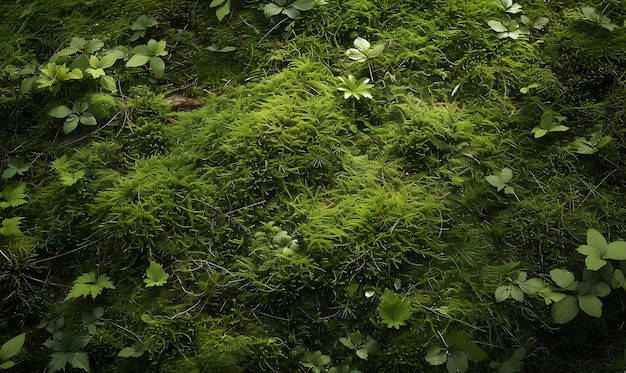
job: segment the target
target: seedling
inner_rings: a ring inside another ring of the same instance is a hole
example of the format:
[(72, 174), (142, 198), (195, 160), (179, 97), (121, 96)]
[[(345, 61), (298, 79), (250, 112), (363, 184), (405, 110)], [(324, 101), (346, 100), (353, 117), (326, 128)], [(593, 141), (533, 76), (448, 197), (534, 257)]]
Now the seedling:
[(66, 329), (62, 329), (60, 338), (51, 337), (46, 340), (43, 345), (55, 351), (51, 355), (51, 360), (48, 365), (48, 372), (53, 373), (64, 369), (68, 363), (74, 368), (81, 369), (87, 372), (90, 372), (88, 356), (86, 352), (81, 350), (91, 341), (91, 336), (82, 336), (74, 338), (70, 332)]
[(478, 347), (475, 342), (469, 340), (469, 336), (462, 332), (455, 333), (445, 338), (438, 332), (442, 342), (443, 346), (434, 347), (429, 350), (425, 358), (430, 365), (441, 365), (445, 363), (448, 373), (461, 373), (467, 371), (468, 367), (468, 360), (476, 362), (487, 358), (487, 353)]
[(507, 38), (516, 39), (520, 37), (522, 33), (519, 23), (513, 19), (507, 19), (505, 18), (500, 20), (492, 20), (488, 21), (488, 25), (496, 32), (498, 33), (498, 38), (502, 39)]
[(389, 289), (385, 289), (378, 307), (377, 306), (377, 311), (382, 320), (383, 324), (386, 324), (388, 328), (394, 328), (399, 329), (401, 325), (405, 325), (405, 321), (409, 319), (411, 315), (410, 301), (406, 299), (402, 299), (395, 293)]
[(521, 28), (523, 32), (528, 33), (532, 30), (543, 30), (546, 25), (548, 24), (549, 20), (547, 17), (539, 17), (534, 19), (530, 19), (527, 15), (521, 15), (520, 20), (523, 25)]
[(340, 91), (344, 92), (344, 99), (354, 98), (359, 101), (361, 97), (372, 99), (373, 98), (370, 91), (374, 84), (369, 84), (369, 78), (364, 78), (357, 80), (352, 74), (347, 77), (337, 77), (341, 82), (337, 88)]
[(377, 352), (380, 348), (380, 344), (375, 340), (369, 337), (365, 337), (358, 331), (348, 335), (347, 337), (343, 337), (339, 338), (339, 342), (349, 349), (354, 350), (358, 357), (364, 360), (368, 360), (369, 353)]
[(133, 53), (132, 57), (127, 61), (126, 66), (129, 67), (138, 67), (143, 66), (149, 62), (150, 63), (149, 67), (153, 72), (156, 77), (161, 78), (164, 76), (165, 64), (161, 57), (166, 55), (169, 53), (165, 50), (166, 46), (166, 41), (162, 40), (158, 42), (151, 38), (146, 45), (140, 45), (133, 48), (131, 52)]
[(620, 27), (612, 22), (610, 18), (598, 12), (595, 7), (583, 7), (582, 12), (586, 19), (607, 30), (612, 31)]
[(106, 55), (100, 59), (94, 55), (90, 56), (89, 61), (90, 68), (86, 68), (86, 73), (90, 75), (95, 79), (99, 79), (99, 82), (102, 87), (114, 93), (117, 89), (116, 86), (116, 82), (114, 78), (110, 76), (106, 75), (105, 69), (114, 65), (117, 60), (117, 56), (111, 53)]
[(560, 124), (568, 118), (557, 113), (551, 113), (547, 112), (542, 115), (540, 122), (540, 125), (533, 128), (531, 133), (533, 133), (535, 138), (539, 138), (544, 136), (548, 133), (553, 132), (559, 132), (566, 131), (570, 128)]
[(585, 263), (587, 269), (593, 271), (597, 271), (608, 263), (607, 260), (626, 260), (626, 241), (616, 241), (608, 243), (601, 233), (594, 229), (589, 229), (587, 232), (587, 244), (579, 246), (576, 251), (586, 256)]
[(605, 146), (610, 143), (614, 139), (610, 136), (603, 136), (602, 125), (598, 124), (589, 129), (585, 131), (587, 137), (579, 137), (574, 140), (570, 145), (571, 149), (573, 149), (575, 153), (582, 154), (592, 154), (596, 153), (599, 149)]
[(50, 58), (50, 62), (56, 62), (57, 58), (69, 56), (80, 53), (81, 55), (88, 54), (92, 54), (100, 50), (104, 45), (102, 41), (98, 39), (86, 40), (82, 38), (77, 37), (73, 37), (70, 42), (70, 45), (55, 54)]
[(514, 3), (513, 0), (493, 0), (493, 1), (496, 5), (507, 13), (514, 14), (518, 13), (522, 11), (522, 7), (519, 3)]
[(21, 176), (30, 169), (30, 163), (22, 163), (16, 159), (12, 157), (7, 164), (7, 168), (2, 172), (1, 178), (8, 179), (16, 175), (16, 174)]
[(486, 181), (493, 186), (496, 187), (498, 192), (504, 190), (504, 194), (511, 194), (515, 195), (514, 189), (511, 185), (512, 176), (512, 170), (509, 168), (502, 168), (500, 175), (489, 175), (485, 177)]
[(88, 111), (90, 105), (86, 102), (77, 101), (73, 106), (72, 109), (64, 105), (60, 105), (55, 107), (48, 112), (49, 115), (55, 118), (61, 119), (65, 118), (65, 122), (63, 128), (64, 133), (68, 134), (76, 129), (80, 123), (91, 126), (98, 125), (95, 117), (92, 113)]
[(108, 276), (104, 275), (96, 276), (96, 272), (82, 273), (74, 282), (73, 286), (69, 293), (64, 300), (65, 301), (75, 298), (91, 296), (94, 300), (104, 289), (115, 289), (115, 287)]
[(87, 329), (90, 334), (94, 334), (95, 330), (96, 330), (97, 326), (104, 324), (100, 319), (104, 313), (104, 307), (96, 307), (90, 312), (84, 310), (81, 314), (81, 319), (84, 325)]
[(495, 292), (495, 296), (496, 302), (501, 302), (509, 298), (512, 298), (519, 302), (523, 302), (525, 294), (533, 295), (536, 294), (545, 287), (545, 283), (540, 278), (535, 278), (527, 279), (527, 272), (521, 271), (518, 275), (517, 279), (512, 281), (509, 285), (503, 285), (497, 288)]
[(161, 264), (157, 263), (158, 262), (151, 261), (149, 267), (146, 272), (146, 278), (144, 281), (146, 287), (160, 286), (165, 285), (169, 276), (164, 270)]
[(370, 78), (373, 82), (373, 77), (371, 59), (376, 57), (380, 55), (384, 49), (384, 45), (380, 44), (373, 47), (372, 48), (370, 44), (367, 40), (360, 37), (358, 37), (353, 41), (354, 48), (350, 48), (345, 52), (349, 59), (359, 62), (367, 62)]
[(581, 310), (590, 316), (597, 317), (601, 317), (602, 313), (602, 302), (599, 298), (608, 295), (611, 290), (609, 285), (602, 281), (593, 283), (584, 281), (581, 282), (577, 281), (572, 273), (563, 269), (555, 269), (549, 272), (551, 277), (555, 284), (564, 290), (575, 292), (576, 295), (567, 294), (561, 300), (554, 303), (551, 311), (551, 315), (554, 322), (560, 324), (564, 324), (575, 318)]
[(531, 89), (536, 89), (540, 87), (541, 86), (537, 83), (533, 83), (525, 87), (520, 88), (520, 92), (523, 94), (527, 94), (529, 93)]
[(77, 68), (70, 70), (65, 64), (59, 65), (53, 62), (49, 62), (46, 67), (41, 69), (42, 75), (36, 80), (39, 85), (39, 88), (49, 88), (54, 93), (58, 92), (61, 83), (70, 80), (79, 80), (83, 78), (83, 72)]
[(282, 13), (283, 14), (292, 19), (296, 19), (300, 17), (302, 11), (307, 11), (312, 9), (315, 5), (315, 0), (273, 0), (273, 2), (265, 4), (260, 6), (260, 9), (263, 10), (265, 16), (269, 18)]
[(131, 36), (130, 41), (132, 42), (144, 37), (148, 28), (153, 27), (158, 25), (158, 22), (154, 18), (150, 18), (145, 15), (140, 15), (131, 26), (131, 30), (133, 30), (133, 34)]
[(303, 367), (308, 368), (315, 373), (327, 372), (326, 366), (330, 364), (331, 360), (330, 356), (322, 354), (319, 350), (314, 353), (306, 352), (303, 356), (301, 363)]

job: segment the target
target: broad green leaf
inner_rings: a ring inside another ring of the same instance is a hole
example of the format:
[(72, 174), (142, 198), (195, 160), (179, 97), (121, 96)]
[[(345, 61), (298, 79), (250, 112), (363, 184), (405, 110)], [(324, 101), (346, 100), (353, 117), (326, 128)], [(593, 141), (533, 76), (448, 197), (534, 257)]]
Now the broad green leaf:
[(90, 68), (85, 71), (89, 74), (95, 79), (97, 79), (101, 77), (106, 75), (106, 74), (102, 68), (100, 68), (94, 69)]
[(64, 118), (73, 113), (71, 109), (64, 105), (60, 105), (53, 108), (48, 112), (48, 115), (59, 119)]
[(66, 120), (64, 123), (63, 129), (63, 133), (68, 134), (75, 130), (78, 126), (79, 122), (79, 116), (75, 114), (71, 114)]
[(82, 79), (83, 77), (83, 73), (80, 69), (76, 68), (71, 71), (67, 73), (67, 77), (71, 79)]
[(135, 54), (126, 62), (126, 67), (137, 67), (145, 65), (150, 59), (151, 57), (147, 55), (141, 54)]
[(155, 56), (150, 59), (150, 66), (151, 70), (152, 70), (157, 78), (161, 78), (164, 76), (165, 64), (162, 58)]
[(405, 325), (405, 321), (411, 316), (410, 303), (407, 299), (400, 299), (400, 297), (392, 291), (386, 288), (381, 298), (381, 301), (377, 308), (377, 311), (383, 322), (389, 328), (395, 327), (398, 330), (400, 326)]
[(366, 39), (359, 37), (358, 37), (354, 40), (353, 44), (356, 49), (362, 52), (366, 51), (370, 48), (370, 44)]
[(150, 27), (152, 27), (158, 25), (158, 23), (155, 19), (147, 17), (146, 15), (140, 15), (131, 26), (131, 30), (137, 31), (141, 30), (145, 30)]
[(441, 365), (445, 363), (447, 359), (447, 354), (445, 349), (440, 347), (434, 347), (429, 350), (425, 358), (429, 364), (434, 365)]
[(517, 284), (526, 294), (533, 295), (540, 291), (544, 286), (545, 288), (545, 284), (541, 279), (537, 278), (533, 278), (521, 283)]
[(117, 90), (116, 82), (114, 78), (110, 76), (102, 76), (99, 81), (100, 81), (100, 85), (105, 89), (111, 92), (116, 92)]
[(467, 357), (464, 353), (457, 351), (449, 351), (448, 360), (447, 358), (446, 367), (449, 373), (461, 373), (467, 371), (468, 367), (468, 361)]
[(495, 298), (496, 302), (501, 302), (507, 299), (508, 299), (511, 294), (511, 286), (509, 285), (504, 285), (499, 287), (498, 287), (495, 292)]
[(70, 356), (74, 354), (71, 353), (63, 352), (55, 352), (50, 355), (52, 359), (51, 359), (49, 363), (47, 372), (52, 373), (62, 370), (64, 370)]
[(511, 297), (515, 300), (519, 302), (523, 302), (524, 298), (524, 292), (516, 285), (512, 285), (511, 288)]
[(512, 177), (512, 170), (509, 168), (503, 168), (501, 172), (500, 177), (503, 182), (508, 183), (511, 181)]
[(88, 356), (86, 352), (80, 351), (79, 352), (75, 352), (73, 355), (68, 358), (68, 363), (70, 363), (73, 368), (81, 369), (87, 372), (90, 372)]
[(598, 297), (604, 297), (610, 294), (611, 290), (611, 287), (606, 283), (601, 281), (591, 286), (587, 294), (590, 295)]
[(151, 261), (149, 267), (146, 272), (147, 278), (143, 280), (146, 284), (146, 287), (161, 286), (166, 283), (169, 276), (164, 270), (161, 264), (157, 263), (158, 262)]
[(70, 293), (66, 296), (65, 301), (75, 298), (90, 296), (95, 299), (104, 289), (115, 289), (115, 287), (108, 276), (104, 275), (96, 276), (95, 272), (89, 272), (81, 275), (76, 279)]
[(81, 114), (79, 118), (80, 122), (81, 123), (85, 125), (91, 125), (89, 126), (97, 125), (97, 122), (95, 117), (93, 113), (89, 112), (83, 112), (85, 113)]
[(221, 21), (230, 13), (231, 9), (231, 2), (232, 1), (228, 0), (214, 10), (217, 18), (219, 22), (220, 21)]
[(586, 268), (592, 271), (596, 271), (600, 269), (608, 263), (604, 260), (597, 256), (593, 255), (589, 255), (585, 258), (585, 262)]
[(575, 282), (575, 278), (573, 274), (569, 271), (564, 269), (554, 269), (550, 271), (551, 279), (561, 288), (565, 289), (569, 289)]
[(14, 237), (23, 235), (19, 228), (23, 217), (14, 217), (12, 218), (6, 218), (2, 220), (2, 227), (0, 227), (0, 234), (9, 237)]
[(297, 0), (289, 5), (301, 11), (306, 11), (311, 10), (314, 6), (315, 5), (314, 0)]
[(139, 45), (133, 48), (131, 51), (133, 54), (137, 54), (144, 55), (148, 57), (151, 57), (152, 55), (152, 51), (148, 45), (144, 45), (146, 44), (142, 45)]
[(166, 45), (166, 41), (162, 40), (158, 41), (152, 39), (148, 41), (147, 45), (149, 49), (151, 52), (152, 56), (164, 56), (168, 54), (165, 50)]
[(284, 9), (283, 9), (282, 13), (286, 15), (290, 18), (292, 19), (296, 19), (300, 17), (300, 11), (297, 9), (293, 7), (290, 6)]
[(60, 180), (63, 186), (71, 186), (75, 184), (81, 179), (84, 177), (85, 172), (84, 170), (80, 170), (76, 172), (73, 173), (62, 170), (59, 170)]
[(384, 49), (384, 45), (380, 44), (370, 48), (370, 50), (366, 53), (368, 57), (369, 58), (373, 58), (378, 56), (382, 53)]
[(102, 41), (97, 39), (93, 39), (86, 42), (83, 50), (85, 54), (92, 54), (101, 49), (104, 45)]
[(121, 350), (117, 355), (119, 357), (127, 358), (128, 357), (140, 357), (147, 350), (147, 346), (139, 342), (135, 342), (131, 347), (127, 347)]
[(343, 344), (346, 347), (350, 349), (356, 349), (356, 347), (349, 338), (345, 337), (341, 337), (340, 339), (339, 337), (339, 342)]
[(539, 138), (545, 136), (548, 132), (548, 131), (539, 127), (534, 127), (531, 132), (532, 133), (534, 133), (534, 138)]
[(608, 244), (606, 251), (603, 257), (605, 259), (622, 260), (626, 260), (626, 241), (615, 241)]
[(89, 57), (89, 64), (91, 67), (91, 68), (95, 69), (100, 67), (100, 60), (95, 56), (93, 55)]
[(0, 361), (4, 361), (9, 359), (16, 355), (20, 351), (23, 346), (25, 339), (25, 332), (10, 339), (6, 342), (0, 347)]
[(368, 351), (365, 349), (357, 349), (356, 351), (356, 355), (360, 358), (364, 360), (368, 360)]
[(597, 248), (600, 250), (600, 254), (603, 255), (606, 249), (607, 245), (608, 245), (606, 240), (602, 234), (596, 230), (594, 229), (588, 229), (587, 234), (587, 245), (589, 245)]
[(354, 48), (349, 48), (346, 52), (347, 57), (352, 60), (359, 62), (363, 62), (367, 61), (367, 56), (360, 51)]
[(486, 181), (491, 185), (499, 189), (498, 190), (498, 191), (504, 188), (506, 185), (499, 176), (495, 175), (489, 175), (485, 177)]
[(209, 5), (210, 8), (216, 7), (224, 3), (227, 0), (212, 0), (212, 1)]
[(263, 6), (263, 9), (265, 17), (268, 18), (279, 14), (282, 12), (283, 8), (278, 6), (277, 5), (272, 3), (268, 3)]
[(3, 361), (5, 362), (0, 363), (0, 369), (5, 370), (10, 368), (14, 366), (15, 366), (15, 362), (14, 362), (10, 360)]
[(495, 31), (500, 33), (504, 32), (508, 32), (508, 27), (507, 27), (499, 20), (491, 20), (487, 22), (490, 27)]
[(576, 297), (571, 295), (566, 295), (563, 300), (560, 301), (553, 304), (551, 314), (553, 321), (558, 324), (564, 324), (570, 321), (576, 317), (579, 311)]
[(474, 361), (475, 362), (483, 360), (487, 358), (488, 354), (483, 350), (478, 347), (475, 342), (469, 341), (458, 347), (458, 350), (464, 353), (470, 361)]
[(578, 305), (582, 311), (591, 316), (600, 318), (602, 314), (602, 303), (596, 296), (590, 295), (585, 295), (583, 296), (578, 296)]
[(626, 291), (626, 277), (621, 269), (616, 269), (614, 272), (612, 281), (611, 286), (615, 289), (619, 288), (620, 287), (624, 288)]
[(116, 54), (110, 53), (102, 57), (102, 58), (99, 62), (99, 66), (97, 67), (104, 69), (108, 68), (114, 65), (118, 58)]

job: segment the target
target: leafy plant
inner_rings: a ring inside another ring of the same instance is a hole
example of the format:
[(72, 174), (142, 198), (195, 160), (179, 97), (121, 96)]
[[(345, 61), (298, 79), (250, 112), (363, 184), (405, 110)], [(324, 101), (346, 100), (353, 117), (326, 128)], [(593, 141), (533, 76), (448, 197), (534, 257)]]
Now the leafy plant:
[(26, 203), (25, 197), (27, 196), (25, 192), (26, 184), (22, 182), (11, 184), (7, 185), (0, 193), (0, 198), (4, 198), (4, 201), (0, 201), (0, 209), (12, 207), (16, 207)]
[(398, 329), (403, 325), (405, 325), (405, 321), (409, 319), (411, 315), (410, 301), (406, 299), (402, 299), (395, 293), (389, 289), (385, 289), (380, 302), (377, 308), (377, 312), (382, 319), (383, 324), (386, 324), (388, 328), (394, 327)]
[(209, 5), (210, 8), (216, 8), (215, 11), (218, 21), (222, 21), (226, 15), (228, 15), (231, 11), (231, 0), (213, 0)]
[(586, 135), (585, 137), (579, 137), (574, 140), (570, 145), (574, 152), (580, 154), (592, 154), (596, 153), (599, 149), (605, 146), (610, 143), (614, 139), (610, 136), (603, 136), (602, 125), (598, 124), (589, 129), (585, 131)]
[(96, 272), (90, 272), (88, 273), (84, 273), (77, 277), (69, 293), (64, 300), (66, 301), (70, 299), (90, 296), (95, 299), (104, 289), (115, 289), (115, 287), (108, 276), (104, 275), (96, 276)]
[(540, 87), (541, 86), (537, 83), (532, 83), (525, 87), (520, 88), (520, 92), (523, 94), (527, 94), (529, 93), (531, 89), (535, 89)]
[(339, 338), (339, 342), (348, 348), (355, 351), (358, 357), (364, 360), (368, 360), (369, 353), (377, 352), (380, 348), (380, 344), (374, 339), (369, 337), (365, 337), (358, 331), (348, 335), (347, 337), (343, 337)]
[(608, 243), (601, 233), (594, 229), (589, 229), (587, 232), (587, 244), (580, 246), (575, 250), (586, 256), (585, 261), (586, 268), (592, 271), (597, 271), (608, 263), (607, 260), (611, 259), (616, 260), (626, 260), (626, 241), (616, 241)]
[(1, 178), (8, 179), (16, 175), (16, 174), (21, 176), (30, 169), (30, 163), (22, 163), (18, 160), (12, 157), (7, 164), (7, 168), (2, 172)]
[(371, 99), (373, 98), (370, 91), (374, 84), (369, 84), (369, 78), (364, 78), (357, 80), (352, 74), (347, 77), (337, 77), (341, 82), (337, 88), (340, 91), (344, 92), (344, 99), (354, 98), (358, 100), (363, 97)]
[(301, 361), (302, 367), (309, 368), (312, 372), (316, 373), (327, 372), (326, 368), (331, 362), (330, 356), (322, 354), (319, 350), (314, 353), (310, 352), (306, 352), (303, 356)]
[(292, 19), (296, 19), (300, 17), (302, 11), (307, 11), (312, 9), (315, 5), (315, 0), (273, 0), (272, 2), (265, 4), (261, 5), (259, 9), (263, 10), (265, 16), (269, 18), (282, 13), (283, 14)]
[(166, 46), (166, 41), (162, 40), (158, 42), (151, 38), (146, 45), (141, 45), (134, 47), (131, 51), (133, 54), (126, 64), (127, 67), (138, 67), (143, 66), (149, 62), (149, 68), (152, 70), (156, 77), (161, 78), (164, 76), (165, 64), (161, 57), (166, 55), (169, 53), (165, 50)]
[(60, 89), (60, 84), (65, 81), (72, 80), (79, 80), (83, 78), (83, 72), (77, 68), (70, 70), (65, 64), (59, 65), (53, 62), (49, 62), (41, 71), (42, 75), (36, 80), (39, 85), (39, 88), (48, 88), (55, 93)]
[(113, 77), (106, 75), (105, 69), (114, 65), (118, 58), (115, 54), (111, 53), (106, 55), (100, 59), (94, 55), (90, 56), (89, 61), (90, 68), (86, 68), (86, 73), (90, 75), (95, 79), (98, 79), (101, 86), (109, 91), (114, 92), (117, 90), (116, 83), (115, 79)]
[(209, 51), (223, 53), (231, 52), (237, 49), (233, 46), (227, 46), (220, 48), (219, 48), (217, 44), (213, 44), (207, 48)]
[(486, 181), (491, 185), (497, 188), (497, 192), (504, 190), (504, 194), (511, 194), (515, 195), (514, 189), (511, 185), (512, 176), (513, 176), (511, 168), (502, 168), (500, 175), (489, 175), (485, 177)]
[(555, 284), (564, 290), (575, 292), (576, 295), (567, 294), (560, 300), (554, 303), (551, 311), (551, 315), (554, 322), (560, 324), (564, 324), (575, 318), (579, 314), (579, 309), (591, 316), (599, 318), (602, 314), (602, 303), (599, 298), (608, 295), (611, 290), (609, 285), (601, 281), (593, 283), (585, 281), (580, 282), (576, 280), (572, 273), (563, 269), (555, 269), (549, 272), (551, 277)]
[(83, 323), (87, 329), (90, 334), (93, 334), (98, 326), (104, 324), (100, 320), (104, 313), (104, 307), (96, 307), (91, 312), (85, 311), (81, 312), (81, 319)]
[(475, 342), (471, 341), (466, 333), (462, 332), (457, 332), (445, 338), (439, 333), (443, 346), (432, 347), (427, 353), (426, 358), (427, 362), (432, 365), (441, 365), (445, 363), (449, 373), (461, 373), (467, 371), (468, 367), (468, 360), (476, 362), (487, 358), (487, 353), (478, 347)]
[(97, 125), (97, 121), (93, 113), (89, 112), (89, 104), (86, 102), (76, 101), (73, 105), (72, 109), (64, 105), (60, 105), (53, 108), (48, 112), (48, 115), (60, 119), (65, 118), (65, 122), (63, 127), (63, 131), (65, 134), (69, 134), (77, 128), (80, 123), (91, 126)]
[(117, 355), (119, 357), (125, 358), (132, 357), (138, 357), (143, 356), (144, 352), (148, 350), (148, 347), (144, 344), (140, 342), (135, 342), (132, 346), (123, 348)]
[(23, 346), (25, 339), (25, 332), (10, 339), (6, 342), (0, 346), (0, 370), (8, 369), (14, 366), (15, 362), (10, 359), (19, 353)]
[(384, 49), (384, 45), (380, 44), (373, 47), (372, 48), (370, 44), (365, 38), (358, 37), (353, 41), (354, 48), (350, 48), (345, 52), (349, 59), (359, 62), (366, 62), (380, 55)]
[(519, 3), (514, 3), (513, 0), (493, 0), (493, 4), (494, 3), (503, 10), (508, 13), (514, 14), (518, 13), (522, 11), (522, 7)]
[(77, 183), (81, 179), (85, 176), (85, 170), (72, 171), (70, 170), (71, 166), (71, 162), (68, 160), (66, 155), (64, 155), (52, 162), (51, 167), (59, 174), (59, 178), (61, 182), (64, 186), (71, 186)]
[(512, 281), (511, 284), (498, 287), (495, 292), (495, 296), (496, 302), (501, 302), (509, 298), (512, 298), (519, 302), (523, 302), (524, 298), (524, 294), (532, 295), (536, 294), (545, 287), (545, 283), (540, 278), (535, 278), (527, 279), (527, 272), (521, 271), (518, 275), (517, 279)]
[(539, 138), (544, 136), (548, 133), (553, 132), (559, 132), (566, 131), (570, 128), (563, 125), (559, 124), (568, 118), (555, 113), (545, 112), (542, 116), (540, 121), (540, 125), (533, 128), (531, 133), (533, 133), (535, 138)]
[(488, 21), (488, 25), (496, 32), (498, 33), (498, 38), (502, 39), (506, 38), (517, 39), (522, 35), (522, 31), (519, 24), (517, 20), (512, 19), (508, 18), (504, 18), (499, 20), (492, 20)]
[(72, 56), (70, 55), (79, 54), (83, 55), (88, 54), (92, 54), (100, 50), (104, 45), (102, 41), (98, 39), (86, 40), (82, 38), (78, 37), (72, 37), (69, 47), (67, 47), (54, 54), (50, 59), (50, 62), (55, 62), (61, 57)]
[(549, 19), (544, 16), (532, 19), (525, 15), (521, 15), (520, 20), (523, 25), (522, 32), (527, 33), (533, 30), (543, 30), (545, 26), (549, 23)]
[(12, 218), (6, 218), (2, 220), (2, 227), (0, 227), (0, 235), (8, 237), (12, 237), (21, 236), (22, 234), (20, 229), (21, 221), (24, 217), (14, 217)]
[(161, 264), (150, 260), (150, 265), (146, 272), (146, 279), (144, 279), (145, 284), (146, 287), (161, 286), (166, 283), (169, 276), (164, 270)]
[(81, 369), (87, 372), (90, 372), (88, 354), (82, 350), (91, 340), (91, 336), (83, 336), (74, 338), (68, 330), (63, 329), (59, 338), (48, 338), (43, 344), (43, 345), (56, 351), (51, 354), (51, 360), (48, 365), (48, 372), (53, 373), (64, 369), (68, 363), (74, 368)]
[(133, 34), (131, 36), (130, 41), (132, 42), (144, 37), (148, 28), (153, 27), (158, 25), (158, 22), (154, 18), (148, 17), (145, 15), (140, 15), (134, 22), (131, 26), (131, 30), (133, 30)]
[(582, 12), (586, 19), (607, 30), (612, 31), (620, 27), (612, 22), (610, 18), (598, 12), (598, 10), (594, 7), (583, 7)]

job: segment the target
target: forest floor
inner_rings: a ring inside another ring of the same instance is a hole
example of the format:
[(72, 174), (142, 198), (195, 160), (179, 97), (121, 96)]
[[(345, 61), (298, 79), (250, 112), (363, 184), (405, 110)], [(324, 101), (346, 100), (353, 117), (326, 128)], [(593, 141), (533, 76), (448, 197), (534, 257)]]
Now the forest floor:
[(626, 108), (626, 4), (619, 1), (513, 0), (29, 0), (0, 3), (0, 114), (4, 120), (0, 128), (0, 368), (20, 372), (285, 372), (626, 372), (626, 192), (625, 136)]

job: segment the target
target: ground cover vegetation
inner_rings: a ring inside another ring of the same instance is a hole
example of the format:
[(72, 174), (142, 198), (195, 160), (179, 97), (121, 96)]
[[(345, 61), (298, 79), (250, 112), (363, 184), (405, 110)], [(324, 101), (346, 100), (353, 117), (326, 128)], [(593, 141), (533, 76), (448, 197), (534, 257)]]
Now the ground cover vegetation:
[(626, 6), (622, 1), (524, 0), (176, 0), (26, 0), (1, 3), (0, 42), (0, 173), (0, 371), (165, 372), (616, 372), (626, 370), (625, 298), (626, 280), (625, 120), (626, 110)]

